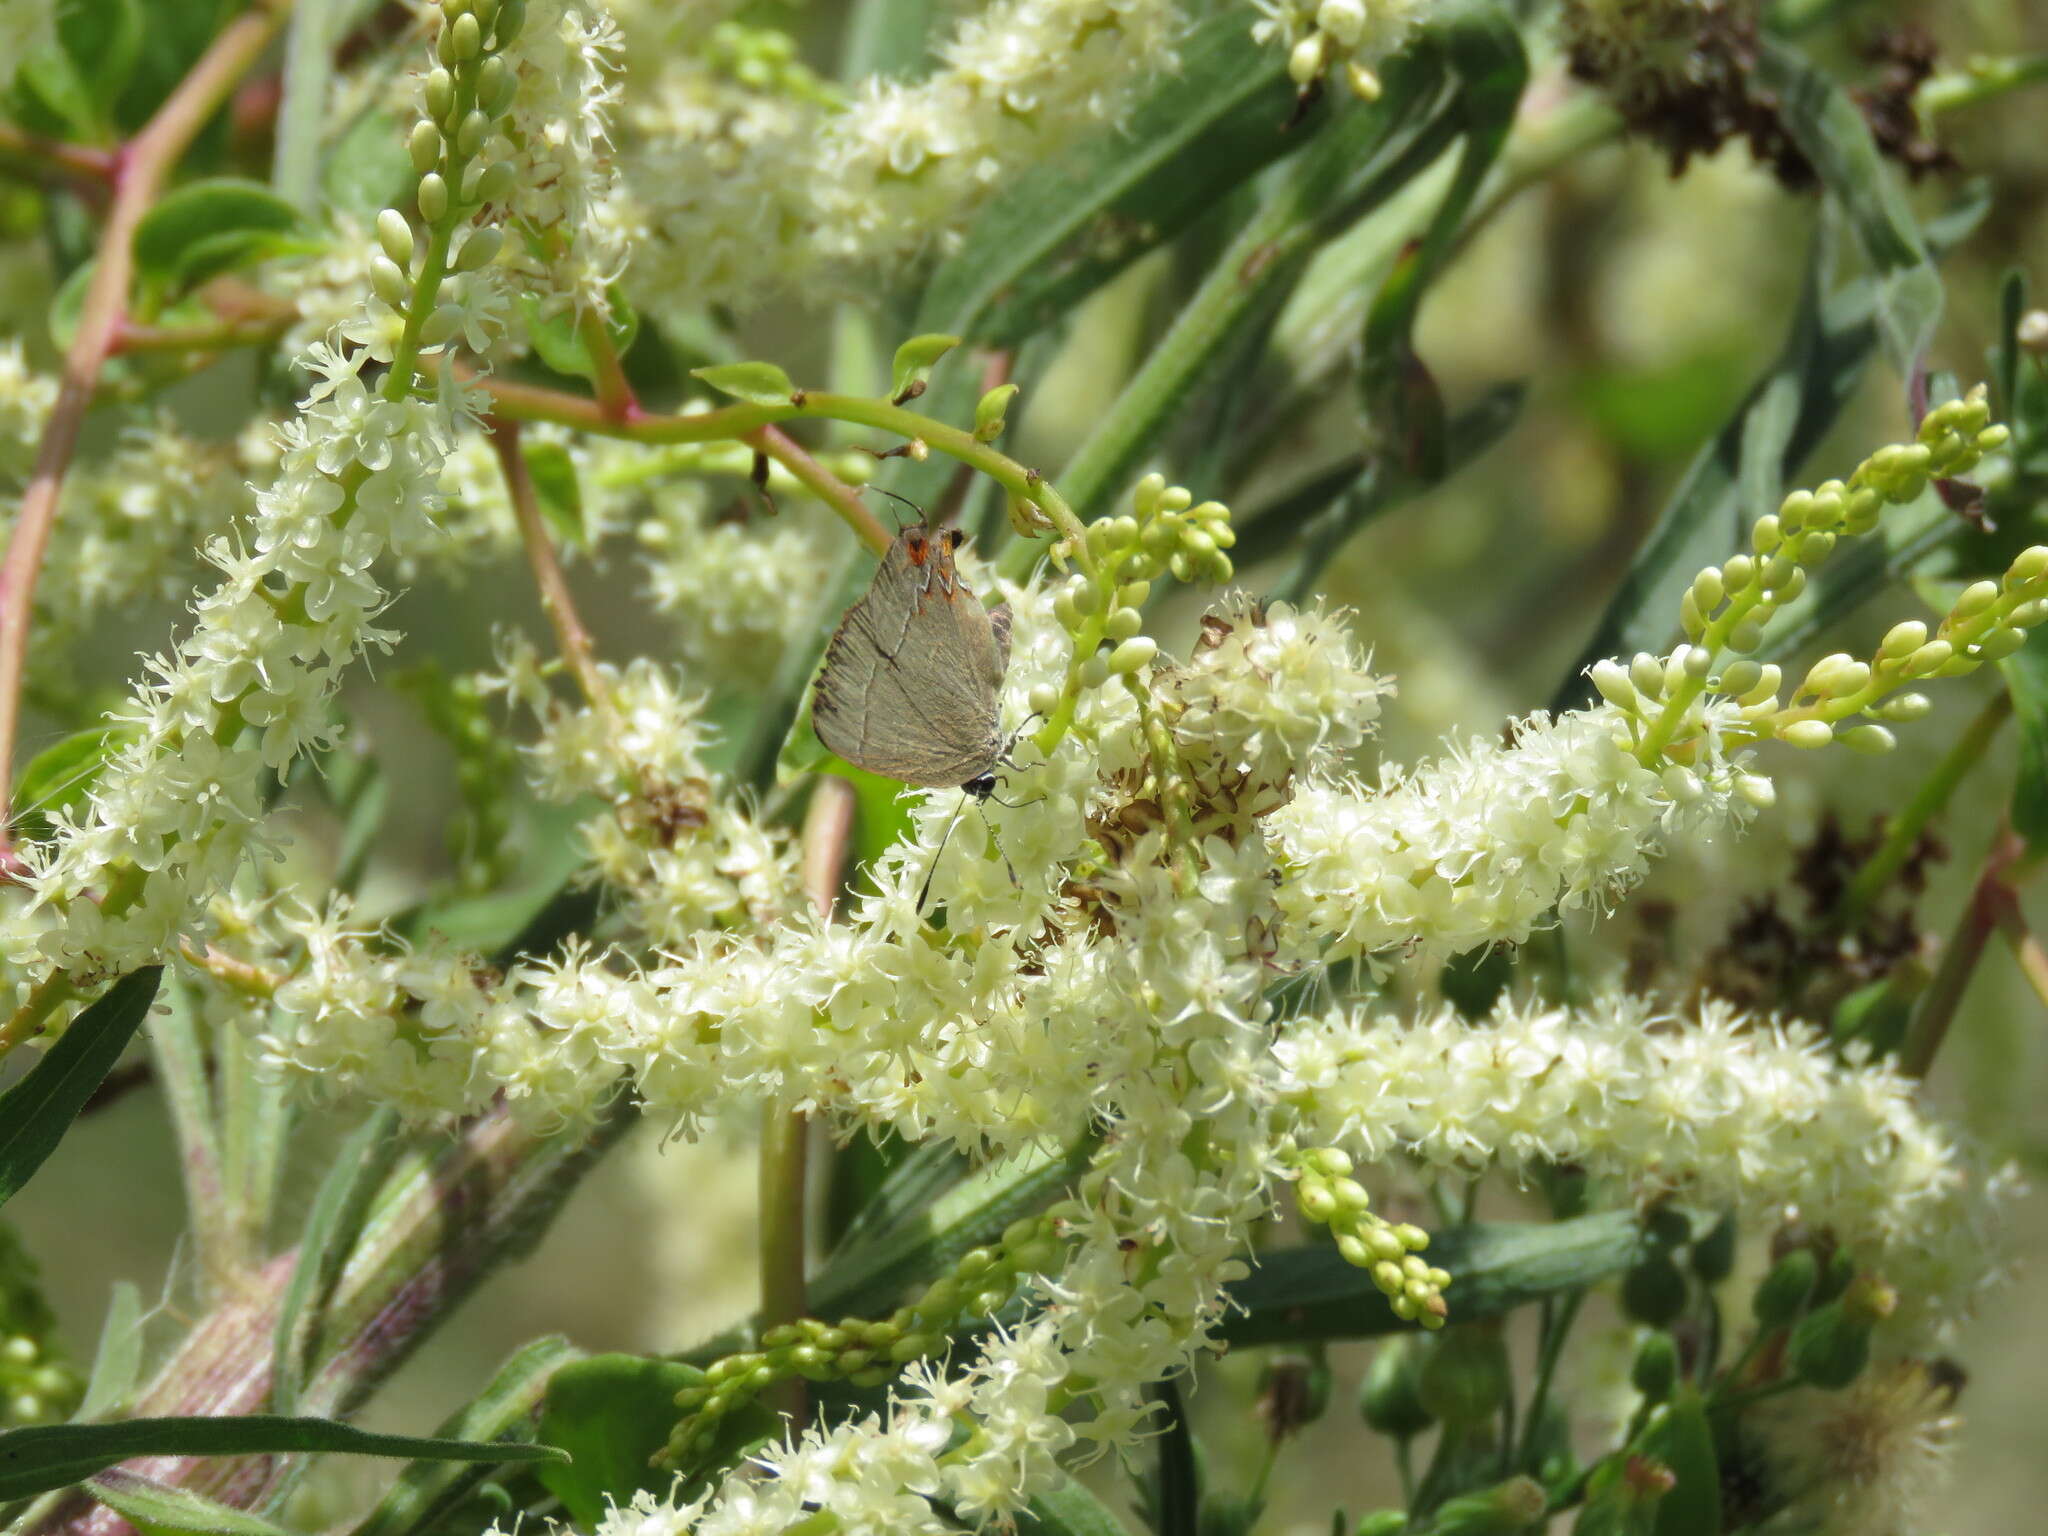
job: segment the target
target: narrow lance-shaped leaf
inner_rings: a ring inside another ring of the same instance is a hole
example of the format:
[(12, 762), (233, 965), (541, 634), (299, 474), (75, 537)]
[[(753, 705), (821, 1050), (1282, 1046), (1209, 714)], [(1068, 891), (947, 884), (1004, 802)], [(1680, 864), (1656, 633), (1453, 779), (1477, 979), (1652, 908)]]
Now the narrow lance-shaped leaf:
[(1766, 38), (1761, 45), (1757, 66), (1758, 80), (1777, 95), (1781, 121), (1830, 194), (1843, 208), (1876, 275), (1878, 325), (1889, 360), (1903, 378), (1918, 368), (1942, 308), (1943, 290), (1928, 249), (1895, 177), (1878, 151), (1862, 113), (1845, 93), (1793, 48)]
[(237, 1509), (195, 1492), (114, 1467), (86, 1481), (86, 1492), (124, 1517), (130, 1524), (147, 1533), (188, 1532), (208, 1536), (289, 1536), (287, 1529), (246, 1510)]
[[(580, 1357), (580, 1351), (560, 1336), (547, 1336), (526, 1345), (509, 1358), (477, 1397), (448, 1417), (436, 1430), (436, 1438), (478, 1441), (533, 1440), (539, 1412), (548, 1384), (557, 1370)], [(417, 1461), (406, 1468), (374, 1508), (352, 1531), (350, 1536), (405, 1536), (409, 1533), (445, 1532), (447, 1514), (498, 1469), (488, 1464)]]
[(17, 1192), (55, 1149), (65, 1133), (130, 1042), (155, 998), (162, 967), (142, 968), (120, 979), (104, 996), (71, 1020), (63, 1035), (26, 1076), (0, 1097), (0, 1204)]
[(125, 1461), (146, 1456), (214, 1457), (265, 1454), (347, 1454), (406, 1459), (469, 1461), (533, 1461), (562, 1459), (563, 1453), (549, 1446), (483, 1443), (370, 1433), (331, 1419), (262, 1415), (134, 1419), (107, 1424), (39, 1426), (0, 1432), (0, 1499), (14, 1500), (69, 1486)]

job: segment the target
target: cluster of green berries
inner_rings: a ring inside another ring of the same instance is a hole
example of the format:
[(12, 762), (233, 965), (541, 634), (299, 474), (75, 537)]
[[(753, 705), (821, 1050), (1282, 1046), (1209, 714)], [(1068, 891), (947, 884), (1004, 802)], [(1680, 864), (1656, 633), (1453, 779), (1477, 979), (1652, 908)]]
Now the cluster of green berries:
[(707, 1368), (702, 1382), (679, 1391), (674, 1404), (683, 1414), (670, 1436), (662, 1458), (666, 1465), (684, 1467), (697, 1452), (712, 1442), (726, 1416), (780, 1382), (795, 1378), (876, 1387), (892, 1377), (903, 1364), (945, 1351), (955, 1331), (968, 1319), (993, 1317), (1009, 1304), (1026, 1278), (1055, 1269), (1062, 1249), (1051, 1216), (1034, 1216), (1013, 1222), (994, 1245), (970, 1249), (946, 1274), (933, 1281), (917, 1299), (882, 1319), (849, 1318), (833, 1323), (807, 1318), (777, 1325), (764, 1332), (757, 1349), (726, 1356)]
[(1896, 744), (1886, 724), (1915, 719), (1930, 707), (1919, 693), (1893, 694), (1913, 680), (1964, 673), (2018, 650), (2029, 628), (2048, 619), (2048, 548), (2029, 548), (2014, 561), (2002, 582), (1982, 581), (1967, 589), (1934, 635), (1917, 621), (1896, 625), (1869, 663), (1839, 653), (1813, 665), (1787, 706), (1780, 704), (1781, 668), (1751, 659), (1773, 615), (1804, 592), (1810, 571), (1831, 555), (1840, 537), (1865, 535), (1877, 528), (1884, 506), (1918, 499), (1932, 480), (1963, 476), (2009, 439), (2007, 429), (1990, 423), (1985, 388), (1930, 410), (1913, 443), (1887, 446), (1863, 462), (1846, 482), (1837, 480), (1787, 495), (1777, 512), (1758, 518), (1751, 531), (1751, 551), (1700, 571), (1680, 601), (1686, 641), (1665, 658), (1640, 653), (1628, 663), (1601, 661), (1589, 673), (1599, 693), (1643, 722), (1648, 756), (1662, 751), (1674, 734), (1671, 727), (1707, 692), (1735, 699), (1750, 739), (1779, 738), (1796, 747), (1817, 748), (1837, 739), (1856, 750), (1882, 753)]
[(0, 1429), (59, 1422), (68, 1418), (82, 1397), (84, 1382), (78, 1370), (64, 1355), (56, 1337), (56, 1319), (40, 1289), (34, 1263), (12, 1228), (0, 1223)]
[[(1147, 475), (1135, 489), (1133, 513), (1096, 521), (1085, 530), (1090, 569), (1073, 573), (1054, 593), (1055, 618), (1075, 637), (1075, 658), (1063, 690), (1040, 684), (1029, 697), (1033, 710), (1052, 720), (1086, 689), (1099, 687), (1112, 677), (1134, 675), (1149, 665), (1157, 653), (1157, 643), (1141, 633), (1144, 607), (1155, 581), (1166, 573), (1183, 582), (1227, 583), (1234, 571), (1227, 550), (1236, 542), (1227, 507), (1213, 500), (1194, 505), (1191, 493), (1155, 473)], [(1070, 544), (1055, 547), (1055, 559), (1073, 554)]]
[(447, 844), (461, 890), (477, 894), (495, 887), (509, 867), (507, 840), (511, 818), (510, 789), (521, 781), (519, 752), (506, 735), (492, 724), (478, 680), (467, 674), (451, 678), (436, 665), (428, 662), (402, 672), (396, 682), (420, 707), (432, 730), (449, 744), (456, 757), (456, 780), (464, 811), (447, 829)]
[[(437, 40), (437, 63), (424, 84), (427, 116), (415, 124), (408, 138), (408, 154), (417, 176), (416, 205), (422, 221), (435, 234), (425, 261), (417, 265), (411, 221), (398, 208), (384, 208), (375, 223), (381, 253), (371, 261), (372, 290), (393, 309), (410, 317), (416, 289), (431, 295), (444, 275), (478, 270), (494, 261), (503, 243), (502, 231), (488, 226), (468, 226), (458, 247), (452, 237), (484, 205), (503, 201), (512, 189), (515, 172), (509, 161), (488, 159), (483, 154), (498, 120), (510, 109), (517, 91), (517, 75), (501, 55), (522, 29), (527, 0), (441, 0), (443, 24)], [(443, 304), (420, 321), (419, 345), (433, 348), (453, 338), (463, 321), (460, 308)]]
[(1332, 1147), (1305, 1151), (1296, 1158), (1296, 1206), (1306, 1220), (1329, 1229), (1344, 1260), (1369, 1272), (1377, 1288), (1387, 1296), (1396, 1315), (1432, 1330), (1442, 1327), (1449, 1314), (1442, 1294), (1453, 1278), (1445, 1269), (1430, 1266), (1419, 1256), (1429, 1242), (1429, 1233), (1409, 1223), (1392, 1223), (1370, 1211), (1368, 1192), (1351, 1176), (1352, 1162), (1346, 1154)]

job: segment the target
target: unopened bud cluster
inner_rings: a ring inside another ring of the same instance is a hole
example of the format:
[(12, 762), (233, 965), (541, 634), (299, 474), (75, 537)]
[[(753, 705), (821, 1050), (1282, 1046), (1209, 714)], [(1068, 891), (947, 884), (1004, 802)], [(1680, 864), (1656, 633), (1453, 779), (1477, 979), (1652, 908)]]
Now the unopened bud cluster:
[(1339, 71), (1352, 94), (1366, 101), (1377, 100), (1382, 86), (1371, 66), (1401, 42), (1419, 8), (1412, 0), (1259, 0), (1259, 7), (1271, 18), (1254, 27), (1254, 37), (1284, 41), (1288, 47), (1287, 73), (1304, 94), (1317, 87), (1327, 74)]
[[(1911, 681), (1966, 673), (2018, 650), (2028, 629), (2048, 619), (2048, 547), (2030, 548), (2017, 557), (2001, 582), (1981, 581), (1966, 590), (1934, 634), (1917, 621), (1896, 625), (1869, 663), (1840, 653), (1816, 662), (1785, 706), (1778, 699), (1784, 680), (1780, 667), (1751, 659), (1772, 616), (1803, 593), (1810, 571), (1830, 556), (1840, 538), (1873, 532), (1886, 504), (1905, 504), (1920, 496), (1932, 480), (1963, 476), (2008, 440), (2007, 428), (1990, 423), (1985, 389), (1930, 410), (1913, 443), (1887, 446), (1863, 462), (1849, 478), (1787, 495), (1777, 512), (1759, 518), (1751, 530), (1750, 551), (1699, 572), (1681, 600), (1680, 617), (1688, 641), (1663, 658), (1640, 652), (1631, 662), (1602, 661), (1589, 674), (1601, 695), (1642, 722), (1640, 750), (1646, 763), (1694, 734), (1687, 717), (1705, 693), (1735, 700), (1741, 735), (1753, 741), (1774, 737), (1807, 749), (1838, 740), (1857, 750), (1882, 753), (1895, 744), (1887, 724), (1915, 719), (1930, 707), (1924, 695), (1889, 697)], [(1744, 780), (1743, 788), (1754, 801), (1769, 799), (1768, 782)], [(1675, 798), (1688, 798), (1680, 781), (1672, 786)], [(1682, 778), (1689, 770), (1675, 764), (1669, 772)]]
[[(517, 36), (525, 19), (526, 0), (442, 0), (443, 25), (436, 42), (436, 64), (424, 83), (425, 116), (411, 129), (406, 146), (417, 181), (415, 202), (419, 218), (430, 232), (426, 251), (417, 250), (410, 218), (398, 208), (385, 208), (375, 221), (380, 254), (371, 261), (370, 278), (375, 296), (397, 313), (410, 316), (415, 294), (433, 295), (445, 275), (473, 272), (495, 261), (503, 242), (502, 230), (488, 226), (467, 227), (481, 206), (502, 202), (512, 189), (515, 172), (511, 162), (485, 154), (498, 121), (511, 109), (517, 92), (516, 74), (501, 55)], [(417, 344), (429, 348), (448, 342), (462, 329), (464, 314), (459, 304), (443, 304), (417, 323)], [(466, 231), (457, 245), (455, 232)]]
[(62, 1354), (56, 1338), (56, 1319), (39, 1287), (34, 1263), (9, 1226), (0, 1225), (0, 1429), (63, 1421), (69, 1417), (82, 1395), (83, 1381), (76, 1367)]
[(1370, 1195), (1352, 1176), (1352, 1159), (1340, 1150), (1326, 1147), (1303, 1152), (1296, 1161), (1296, 1205), (1304, 1219), (1330, 1229), (1338, 1251), (1348, 1263), (1368, 1271), (1378, 1289), (1387, 1296), (1396, 1315), (1432, 1330), (1443, 1327), (1449, 1312), (1442, 1294), (1453, 1280), (1448, 1271), (1428, 1265), (1419, 1255), (1428, 1245), (1429, 1233), (1411, 1224), (1390, 1222), (1369, 1210)]
[(682, 1414), (662, 1454), (666, 1465), (681, 1467), (713, 1439), (726, 1415), (784, 1380), (843, 1381), (862, 1387), (877, 1386), (895, 1377), (906, 1363), (940, 1353), (949, 1347), (953, 1333), (968, 1319), (994, 1317), (1013, 1299), (1024, 1279), (1057, 1268), (1062, 1248), (1051, 1217), (1037, 1216), (1012, 1222), (995, 1245), (970, 1249), (947, 1274), (931, 1282), (919, 1298), (882, 1319), (849, 1318), (833, 1323), (807, 1318), (777, 1325), (764, 1332), (758, 1349), (725, 1356), (707, 1369), (703, 1381), (679, 1391), (674, 1403)]
[[(1083, 689), (1099, 687), (1112, 677), (1133, 675), (1149, 665), (1157, 654), (1157, 643), (1141, 633), (1144, 607), (1155, 581), (1169, 573), (1179, 581), (1228, 582), (1234, 569), (1226, 551), (1236, 543), (1227, 507), (1213, 500), (1194, 505), (1192, 494), (1155, 473), (1147, 475), (1135, 489), (1133, 512), (1089, 524), (1085, 534), (1092, 571), (1075, 571), (1054, 594), (1054, 615), (1075, 639), (1074, 660), (1062, 690), (1046, 684), (1033, 689), (1029, 701), (1034, 712), (1063, 725)], [(1056, 559), (1074, 553), (1070, 543), (1055, 547)]]

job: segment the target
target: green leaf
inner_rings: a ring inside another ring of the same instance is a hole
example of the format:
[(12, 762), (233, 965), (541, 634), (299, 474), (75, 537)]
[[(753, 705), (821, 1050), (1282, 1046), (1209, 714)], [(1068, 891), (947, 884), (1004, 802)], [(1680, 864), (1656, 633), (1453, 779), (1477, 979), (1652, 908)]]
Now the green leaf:
[(1129, 1528), (1113, 1511), (1083, 1485), (1072, 1478), (1065, 1478), (1059, 1486), (1033, 1497), (1017, 1520), (1019, 1536), (1129, 1536)]
[(128, 1402), (139, 1379), (142, 1359), (143, 1323), (139, 1289), (129, 1280), (114, 1281), (88, 1385), (73, 1419), (82, 1422), (105, 1416)]
[[(582, 1357), (580, 1352), (564, 1338), (549, 1336), (530, 1343), (509, 1358), (478, 1397), (449, 1417), (437, 1430), (437, 1438), (495, 1442), (507, 1439), (531, 1442), (549, 1381), (561, 1368)], [(408, 1466), (367, 1517), (355, 1527), (350, 1536), (409, 1536), (448, 1529), (450, 1513), (474, 1492), (496, 1469), (489, 1465), (420, 1461)]]
[(15, 787), (13, 806), (16, 833), (37, 840), (48, 835), (51, 818), (61, 812), (82, 808), (109, 760), (138, 736), (138, 726), (111, 723), (76, 732), (37, 754), (23, 769)]
[(2013, 829), (2037, 849), (2048, 849), (2048, 629), (2034, 630), (2021, 650), (1999, 662), (2013, 705), (2020, 737), (2019, 757), (2010, 810)]
[(1097, 137), (1063, 161), (1026, 171), (976, 216), (960, 249), (933, 273), (919, 310), (919, 328), (958, 334), (989, 345), (1013, 347), (1064, 313), (1140, 255), (1177, 235), (1260, 169), (1306, 144), (1331, 114), (1322, 111), (1288, 129), (1296, 98), (1281, 52), (1252, 45), (1238, 15), (1207, 20), (1177, 46), (1180, 67), (1134, 110), (1123, 132)]
[(170, 1485), (126, 1470), (115, 1467), (86, 1481), (85, 1492), (114, 1510), (147, 1536), (160, 1532), (190, 1532), (208, 1536), (290, 1536), (286, 1529), (249, 1512), (226, 1505), (187, 1489)]
[(221, 272), (284, 253), (319, 248), (306, 241), (297, 208), (259, 183), (232, 178), (217, 178), (190, 183), (167, 194), (146, 213), (134, 232), (133, 249), (139, 275), (160, 288), (188, 287)]
[(1943, 290), (1925, 242), (1896, 179), (1876, 147), (1863, 114), (1849, 96), (1791, 47), (1766, 36), (1762, 39), (1756, 68), (1759, 82), (1777, 96), (1780, 120), (1848, 217), (1876, 277), (1878, 325), (1889, 361), (1902, 377), (1910, 377), (1921, 362), (1942, 308)]
[(788, 405), (796, 388), (782, 369), (770, 362), (750, 361), (718, 365), (692, 370), (691, 375), (719, 391), (746, 402), (765, 405)]
[[(923, 1212), (971, 1172), (969, 1160), (948, 1142), (926, 1142), (908, 1146), (893, 1140), (878, 1149), (866, 1137), (855, 1140), (840, 1156), (865, 1148), (878, 1160), (885, 1149), (890, 1155), (873, 1187), (865, 1190), (857, 1206), (848, 1212), (842, 1229), (827, 1264), (856, 1264), (864, 1246), (884, 1239)], [(835, 1162), (835, 1194), (838, 1188)]]
[[(705, 1380), (702, 1370), (675, 1361), (609, 1353), (564, 1365), (549, 1382), (539, 1430), (540, 1440), (571, 1453), (574, 1460), (540, 1469), (541, 1481), (560, 1498), (580, 1525), (594, 1525), (613, 1504), (623, 1505), (639, 1490), (670, 1491), (675, 1472), (651, 1464), (680, 1416), (674, 1402), (677, 1392)], [(728, 1416), (704, 1461), (707, 1468), (727, 1465), (783, 1429), (781, 1418), (758, 1404), (748, 1404)]]
[(930, 333), (914, 336), (899, 346), (893, 359), (890, 398), (898, 402), (914, 397), (914, 393), (920, 393), (931, 368), (948, 352), (960, 344), (960, 336)]
[(394, 115), (378, 108), (363, 112), (351, 121), (325, 153), (319, 178), (325, 203), (332, 213), (351, 215), (363, 225), (373, 225), (377, 213), (386, 206), (398, 206), (405, 198), (407, 185), (418, 177), (411, 169), (403, 127)]
[(542, 515), (561, 547), (572, 549), (583, 548), (587, 542), (579, 480), (574, 462), (565, 446), (558, 442), (522, 440), (520, 447), (529, 471)]
[(1684, 1386), (1670, 1402), (1655, 1409), (1637, 1443), (1638, 1450), (1673, 1471), (1677, 1484), (1658, 1502), (1654, 1536), (1715, 1536), (1722, 1530), (1719, 1464), (1703, 1400), (1695, 1389)]
[(274, 1332), (270, 1407), (281, 1416), (295, 1415), (306, 1365), (319, 1333), (318, 1322), (334, 1283), (353, 1246), (372, 1198), (401, 1147), (396, 1112), (387, 1106), (376, 1109), (338, 1147), (301, 1230), (293, 1274), (280, 1305)]
[(0, 1097), (0, 1204), (13, 1196), (45, 1161), (129, 1043), (153, 1002), (162, 972), (161, 966), (150, 966), (121, 977), (106, 994), (76, 1016), (31, 1071)]
[(52, 343), (59, 352), (67, 352), (74, 343), (85, 300), (97, 265), (96, 259), (88, 259), (75, 266), (59, 285), (50, 300), (47, 321)]
[(0, 1432), (0, 1499), (13, 1500), (73, 1485), (127, 1460), (148, 1456), (214, 1457), (265, 1454), (340, 1454), (469, 1462), (519, 1462), (561, 1459), (563, 1453), (553, 1447), (436, 1439), (370, 1433), (335, 1420), (259, 1415), (251, 1416), (132, 1419), (108, 1424), (39, 1426)]
[(26, 59), (16, 77), (16, 85), (70, 130), (65, 136), (91, 141), (106, 139), (116, 127), (113, 108), (134, 70), (141, 51), (145, 24), (142, 0), (67, 0), (56, 7), (55, 40)]
[[(1453, 1323), (1498, 1316), (1534, 1300), (1599, 1281), (1630, 1268), (1652, 1243), (1629, 1212), (1616, 1210), (1554, 1223), (1473, 1223), (1437, 1233), (1427, 1251), (1429, 1261), (1454, 1275), (1445, 1295)], [(1366, 1272), (1348, 1264), (1333, 1247), (1326, 1244), (1265, 1252), (1253, 1273), (1229, 1287), (1233, 1310), (1221, 1322), (1221, 1337), (1232, 1345), (1286, 1343), (1318, 1339), (1380, 1336), (1418, 1327), (1397, 1317)]]
[(1406, 471), (1432, 484), (1445, 474), (1446, 426), (1443, 404), (1432, 379), (1415, 352), (1411, 333), (1424, 296), (1450, 260), (1472, 205), (1511, 128), (1529, 71), (1518, 30), (1500, 9), (1487, 5), (1450, 8), (1428, 34), (1439, 43), (1458, 87), (1456, 108), (1463, 145), (1454, 175), (1422, 239), (1394, 262), (1365, 320), (1359, 391), (1376, 433)]
[[(1058, 477), (1062, 492), (1084, 521), (1103, 514), (1136, 468), (1177, 422), (1190, 396), (1207, 381), (1223, 382), (1240, 359), (1258, 350), (1280, 307), (1324, 237), (1378, 204), (1429, 166), (1458, 130), (1457, 114), (1442, 90), (1442, 71), (1435, 52), (1424, 50), (1396, 58), (1385, 71), (1384, 94), (1377, 102), (1348, 110), (1278, 177), (1254, 216), (1225, 248), (1160, 341)], [(1005, 573), (1020, 576), (1038, 551), (1021, 540), (1005, 552)]]
[[(535, 351), (549, 368), (566, 376), (595, 380), (600, 372), (577, 314), (572, 308), (545, 313), (533, 298), (521, 299)], [(607, 295), (609, 310), (603, 324), (614, 357), (623, 358), (639, 335), (639, 315), (621, 293), (612, 289)], [(774, 403), (787, 403), (788, 394), (786, 390)]]

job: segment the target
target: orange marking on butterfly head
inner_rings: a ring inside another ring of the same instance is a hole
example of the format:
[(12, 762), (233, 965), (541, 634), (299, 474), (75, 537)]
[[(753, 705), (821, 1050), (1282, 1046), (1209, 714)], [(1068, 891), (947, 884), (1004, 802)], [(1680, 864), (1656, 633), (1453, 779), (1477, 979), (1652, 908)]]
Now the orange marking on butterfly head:
[(931, 549), (928, 537), (922, 528), (914, 528), (906, 531), (902, 535), (907, 556), (913, 565), (923, 567), (930, 558)]

